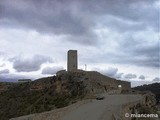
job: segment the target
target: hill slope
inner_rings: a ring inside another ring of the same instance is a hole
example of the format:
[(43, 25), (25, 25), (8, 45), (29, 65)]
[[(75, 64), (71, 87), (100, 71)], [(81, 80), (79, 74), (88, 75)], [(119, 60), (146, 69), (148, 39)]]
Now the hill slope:
[[(59, 80), (54, 76), (52, 77), (42, 78), (29, 83), (8, 83), (0, 83), (0, 86), (6, 89), (1, 90), (0, 95), (0, 120), (7, 120), (10, 118), (16, 117), (33, 113), (37, 113), (46, 111), (57, 108), (63, 107), (74, 102), (81, 97), (83, 97), (83, 86), (81, 82), (69, 80), (63, 82)], [(7, 86), (7, 88), (5, 87), (3, 86)]]
[[(116, 92), (117, 94), (121, 92), (121, 91), (125, 93), (130, 91), (130, 84), (129, 82), (117, 80), (103, 75), (97, 72), (93, 71), (78, 71), (76, 72), (64, 72), (56, 76), (41, 78), (31, 82), (25, 83), (0, 83), (0, 119), (5, 120), (16, 117), (29, 114), (42, 112), (66, 106), (73, 103), (86, 96), (90, 98), (95, 96), (95, 94), (98, 94), (103, 92), (107, 92), (114, 91), (114, 95)], [(121, 83), (123, 90), (119, 90), (117, 86)]]
[(160, 83), (152, 83), (154, 84), (145, 85), (134, 87), (133, 90), (146, 91), (150, 91), (156, 95), (156, 99), (159, 104), (160, 100)]

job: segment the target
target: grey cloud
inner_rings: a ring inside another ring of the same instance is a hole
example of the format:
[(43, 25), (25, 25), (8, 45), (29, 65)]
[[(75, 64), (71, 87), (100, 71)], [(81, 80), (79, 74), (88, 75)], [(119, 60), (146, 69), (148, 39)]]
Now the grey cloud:
[(101, 70), (102, 73), (110, 77), (114, 77), (117, 73), (118, 69), (116, 68), (109, 67), (109, 68), (105, 70)]
[(18, 72), (30, 72), (39, 70), (42, 64), (47, 62), (52, 63), (53, 61), (54, 60), (50, 57), (40, 55), (36, 55), (31, 58), (27, 58), (17, 57), (10, 59), (11, 62), (13, 62), (13, 68)]
[[(101, 54), (98, 55), (98, 59), (93, 59), (95, 55), (91, 56), (87, 58), (85, 58), (85, 62), (86, 61), (90, 63), (112, 63), (125, 64), (137, 66), (141, 66), (146, 67), (159, 69), (160, 65), (159, 47), (155, 47), (155, 50), (148, 48), (148, 50), (146, 50), (146, 53), (143, 49), (144, 47), (137, 48), (140, 51), (143, 50), (143, 52), (138, 52), (138, 50), (136, 50), (136, 48), (130, 47), (126, 46), (121, 46), (121, 47), (122, 48), (115, 50), (119, 52), (114, 53), (116, 52), (105, 52)], [(125, 51), (124, 48), (125, 48), (127, 47), (127, 48)], [(158, 42), (157, 44), (159, 44)], [(134, 47), (134, 44), (133, 45)], [(154, 48), (154, 45), (153, 46)], [(148, 51), (150, 52), (147, 52)]]
[(120, 79), (121, 79), (124, 73), (117, 73), (115, 76), (115, 78)]
[(152, 80), (155, 82), (160, 82), (160, 78), (158, 77), (157, 77)]
[[(44, 0), (46, 1), (41, 0), (37, 1), (38, 0), (13, 0), (15, 1), (6, 0), (4, 1), (1, 1), (0, 6), (1, 11), (0, 14), (0, 24), (3, 26), (9, 24), (10, 26), (17, 27), (17, 26), (22, 27), (34, 29), (39, 32), (46, 33), (50, 33), (66, 35), (70, 41), (80, 43), (86, 45), (95, 44), (97, 40), (96, 35), (93, 30), (97, 25), (97, 18), (103, 20), (103, 16), (113, 16), (121, 19), (121, 21), (108, 18), (106, 18), (111, 20), (106, 22), (106, 26), (102, 25), (104, 27), (116, 28), (115, 30), (119, 29), (119, 31), (123, 31), (123, 30), (127, 31), (133, 29), (133, 30), (144, 29), (148, 27), (148, 26), (156, 30), (158, 26), (158, 9), (154, 8), (153, 5), (157, 0), (147, 0), (149, 1), (143, 0), (139, 1), (135, 0), (130, 1), (126, 0), (111, 0), (113, 1), (105, 0), (99, 0), (101, 1), (94, 0), (90, 1), (78, 0), (73, 1), (71, 0), (67, 1), (61, 0), (63, 1), (53, 0)], [(139, 24), (128, 24), (127, 21), (134, 22)], [(103, 21), (99, 21), (100, 24)]]
[(109, 15), (108, 15), (104, 17), (104, 19), (97, 20), (101, 23), (97, 23), (104, 27), (108, 29), (108, 28), (113, 31), (116, 31), (120, 33), (136, 31), (141, 31), (145, 29), (146, 29), (147, 26), (143, 24), (145, 23), (140, 22), (136, 21), (138, 22), (127, 20), (129, 19), (124, 20), (126, 19), (121, 19), (118, 17), (113, 16)]
[[(99, 28), (106, 28), (110, 30), (110, 34), (114, 33), (115, 31), (119, 33), (119, 38), (115, 40), (114, 38), (110, 40), (117, 43), (119, 47), (114, 49), (117, 52), (101, 52), (97, 59), (93, 59), (95, 55), (91, 58), (87, 58), (89, 62), (113, 63), (128, 64), (133, 64), (138, 66), (142, 66), (158, 68), (160, 67), (159, 57), (159, 42), (154, 42), (149, 44), (145, 44), (148, 40), (144, 42), (145, 37), (142, 39), (134, 37), (139, 31), (152, 30), (155, 32), (154, 30), (158, 28), (158, 9), (155, 8), (154, 5), (158, 0), (140, 0), (142, 1), (134, 0), (130, 1), (126, 0), (99, 0), (101, 1), (93, 0), (77, 0), (73, 1), (71, 0), (67, 1), (61, 0), (37, 0), (15, 0), (13, 1), (7, 0), (0, 2), (0, 25), (3, 27), (11, 26), (14, 27), (20, 27), (28, 29), (33, 29), (39, 32), (43, 33), (61, 35), (67, 36), (62, 40), (67, 41), (79, 43), (85, 45), (95, 45), (98, 49), (102, 43), (100, 43), (95, 30)], [(103, 42), (109, 38), (103, 37)], [(107, 42), (106, 45), (111, 46)], [(144, 32), (144, 34), (147, 39), (147, 36)]]
[(4, 63), (0, 65), (0, 67), (3, 67), (7, 65)]
[(0, 56), (3, 56), (4, 54), (4, 52), (0, 51)]
[(124, 75), (125, 80), (126, 79), (131, 79), (136, 78), (138, 77), (134, 74), (129, 73), (129, 74)]
[[(126, 0), (111, 0), (113, 1), (106, 0), (102, 0), (97, 3), (97, 1), (95, 0), (91, 1), (93, 2), (87, 1), (86, 0), (86, 5), (84, 5), (84, 9), (87, 11), (88, 11), (97, 15), (103, 15), (101, 16), (107, 15), (116, 16), (116, 17), (121, 19), (125, 21), (126, 20), (133, 22), (143, 23), (143, 27), (146, 28), (147, 28), (146, 25), (151, 27), (157, 30), (158, 32), (159, 17), (158, 19), (159, 9), (154, 7), (153, 8), (154, 3), (158, 1), (159, 0), (147, 0), (149, 1), (143, 0), (139, 1), (135, 0), (130, 1)], [(117, 23), (119, 21), (114, 21), (113, 23), (111, 20), (112, 25), (106, 24), (110, 26), (116, 27), (117, 24), (117, 29), (119, 29)], [(120, 26), (121, 29), (118, 31), (122, 30), (123, 31), (123, 27), (125, 30), (125, 26)], [(139, 26), (137, 25), (136, 25), (137, 27)], [(116, 23), (115, 25), (113, 24)], [(128, 30), (130, 30), (129, 28)]]
[(149, 66), (153, 67), (158, 68), (160, 67), (160, 58), (159, 54), (160, 50), (159, 42), (157, 42), (147, 45), (146, 46), (144, 42), (144, 44), (136, 45), (138, 46), (134, 48), (133, 53), (132, 55), (135, 56), (137, 56), (137, 59), (133, 59), (133, 62), (135, 62), (139, 65), (145, 66)]
[[(50, 0), (44, 1), (39, 1), (31, 0), (27, 1), (21, 0), (17, 0), (13, 2), (9, 1), (6, 0), (1, 3), (2, 9), (1, 20), (0, 24), (4, 24), (5, 20), (12, 23), (5, 23), (8, 24), (15, 24), (16, 27), (20, 26), (22, 27), (34, 29), (38, 31), (38, 32), (56, 34), (60, 34), (68, 36), (72, 36), (72, 42), (76, 42), (81, 43), (88, 44), (91, 42), (86, 40), (88, 40), (89, 39), (85, 39), (86, 36), (91, 37), (90, 40), (91, 38), (94, 44), (94, 40), (95, 42), (94, 36), (95, 36), (91, 29), (92, 23), (90, 20), (90, 17), (83, 16), (84, 13), (80, 10), (79, 9), (79, 2), (72, 2), (64, 1), (62, 2), (54, 0), (54, 1)], [(75, 38), (79, 38), (80, 40), (75, 39)], [(84, 39), (83, 38), (82, 36), (84, 36)]]
[(102, 70), (99, 68), (95, 68), (91, 69), (94, 70), (98, 71), (103, 74), (110, 77), (117, 79), (122, 79), (122, 77), (124, 73), (118, 73), (118, 68), (109, 67), (109, 68)]
[(56, 74), (56, 72), (63, 69), (64, 68), (59, 66), (55, 66), (53, 67), (47, 67), (42, 70), (42, 74), (50, 74), (51, 75)]
[(144, 75), (140, 75), (139, 78), (139, 79), (144, 80), (145, 80), (145, 76)]
[(0, 58), (3, 60), (7, 57), (5, 52), (1, 51), (0, 52)]
[(9, 72), (9, 70), (7, 69), (3, 69), (5, 70), (0, 70), (0, 74), (8, 74)]
[(136, 36), (136, 33), (129, 33), (125, 35), (123, 36), (125, 37), (118, 39), (120, 40), (114, 41), (118, 43), (118, 48), (117, 46), (114, 50), (117, 52), (105, 52), (101, 53), (98, 57), (100, 59), (96, 59), (88, 58), (88, 60), (86, 60), (94, 63), (95, 62), (107, 63), (105, 62), (112, 63), (127, 64), (139, 66), (150, 67), (154, 68), (159, 69), (160, 65), (160, 56), (159, 51), (160, 53), (160, 48), (159, 44), (160, 44), (158, 40), (153, 40), (153, 42), (147, 41), (145, 41), (145, 38), (142, 39), (134, 37)]

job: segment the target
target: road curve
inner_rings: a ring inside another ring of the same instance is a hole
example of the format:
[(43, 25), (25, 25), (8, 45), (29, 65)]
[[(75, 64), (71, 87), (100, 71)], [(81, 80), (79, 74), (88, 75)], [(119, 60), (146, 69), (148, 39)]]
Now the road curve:
[(93, 100), (93, 101), (86, 104), (84, 104), (76, 109), (75, 109), (64, 116), (63, 116), (62, 120), (110, 120), (112, 116), (112, 114), (119, 111), (120, 110), (120, 106), (127, 103), (137, 101), (142, 99), (142, 96), (138, 95), (105, 95), (105, 99), (101, 100)]

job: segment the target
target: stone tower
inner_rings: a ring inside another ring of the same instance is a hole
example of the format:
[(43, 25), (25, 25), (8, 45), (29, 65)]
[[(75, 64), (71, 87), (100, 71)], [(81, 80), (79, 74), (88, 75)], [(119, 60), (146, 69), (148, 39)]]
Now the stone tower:
[(76, 71), (78, 66), (77, 63), (77, 50), (70, 50), (69, 49), (68, 54), (67, 58), (68, 56), (67, 67), (67, 71)]

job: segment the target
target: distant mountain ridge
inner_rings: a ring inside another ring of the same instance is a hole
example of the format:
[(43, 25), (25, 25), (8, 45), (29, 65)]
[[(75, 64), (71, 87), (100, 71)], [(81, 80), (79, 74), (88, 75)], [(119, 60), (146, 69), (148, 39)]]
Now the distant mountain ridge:
[(143, 85), (132, 88), (133, 90), (146, 91), (150, 91), (156, 95), (156, 99), (159, 104), (160, 102), (160, 83), (152, 83), (154, 84), (144, 85)]

